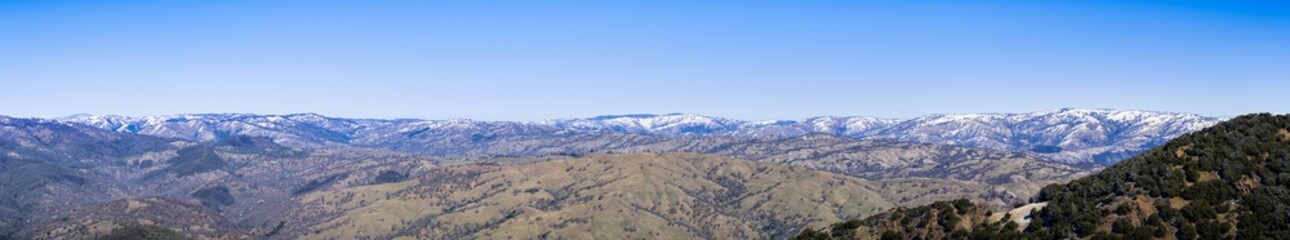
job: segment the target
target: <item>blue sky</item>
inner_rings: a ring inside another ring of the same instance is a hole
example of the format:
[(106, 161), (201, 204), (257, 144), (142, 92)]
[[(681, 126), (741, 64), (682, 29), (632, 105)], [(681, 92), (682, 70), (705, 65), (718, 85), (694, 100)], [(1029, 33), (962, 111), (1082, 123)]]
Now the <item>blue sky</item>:
[(801, 118), (820, 115), (858, 115), (901, 118), (933, 113), (1022, 112), (1069, 107), (1121, 108), (1187, 112), (1221, 116), (1252, 112), (1290, 112), (1290, 3), (1271, 1), (738, 1), (460, 1), (4, 1), (0, 1), (0, 116), (53, 117), (77, 113), (137, 115), (210, 112), (281, 113), (309, 112), (346, 117), (470, 118), (496, 120), (531, 120), (612, 114), (686, 112), (753, 120)]

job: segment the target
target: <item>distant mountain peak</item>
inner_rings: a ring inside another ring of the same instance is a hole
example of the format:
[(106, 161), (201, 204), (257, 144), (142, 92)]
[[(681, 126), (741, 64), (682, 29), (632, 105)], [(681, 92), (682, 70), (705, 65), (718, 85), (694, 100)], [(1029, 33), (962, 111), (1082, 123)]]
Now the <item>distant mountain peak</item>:
[(56, 120), (73, 119), (82, 118), (87, 117), (94, 116), (93, 114), (85, 113), (76, 113), (68, 115), (59, 117), (52, 118)]
[(645, 118), (656, 117), (660, 115), (654, 114), (623, 114), (621, 115), (606, 115), (596, 116), (588, 119), (597, 120), (602, 120), (622, 118)]

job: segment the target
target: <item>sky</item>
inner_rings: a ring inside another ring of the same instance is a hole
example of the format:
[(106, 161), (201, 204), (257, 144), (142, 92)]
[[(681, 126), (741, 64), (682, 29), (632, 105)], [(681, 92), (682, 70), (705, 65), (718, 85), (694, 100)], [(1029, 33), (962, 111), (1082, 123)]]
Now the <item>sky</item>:
[(794, 119), (823, 115), (904, 118), (937, 113), (1026, 112), (1071, 107), (1155, 110), (1229, 116), (1252, 112), (1290, 112), (1290, 2), (1274, 1), (30, 1), (0, 0), (0, 116), (55, 117), (78, 113), (140, 115), (226, 112), (272, 114), (310, 112), (339, 117), (512, 120), (533, 120), (633, 113), (693, 113), (749, 120)]

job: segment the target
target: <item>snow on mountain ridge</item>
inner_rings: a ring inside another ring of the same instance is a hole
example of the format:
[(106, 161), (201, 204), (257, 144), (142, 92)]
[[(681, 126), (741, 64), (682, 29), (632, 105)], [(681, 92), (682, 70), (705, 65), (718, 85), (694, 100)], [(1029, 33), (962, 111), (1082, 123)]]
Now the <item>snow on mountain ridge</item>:
[(867, 117), (814, 117), (799, 121), (748, 121), (692, 114), (648, 114), (600, 116), (589, 118), (561, 119), (530, 122), (484, 121), (465, 119), (431, 120), (407, 119), (390, 120), (333, 118), (311, 113), (279, 115), (231, 114), (189, 114), (135, 117), (107, 115), (90, 115), (56, 121), (78, 123), (109, 130), (200, 141), (210, 141), (233, 135), (247, 135), (273, 138), (278, 143), (300, 146), (323, 146), (382, 143), (410, 137), (466, 135), (468, 139), (479, 140), (501, 134), (555, 135), (570, 132), (613, 132), (634, 134), (704, 136), (772, 136), (789, 137), (821, 133), (861, 139), (885, 139), (1025, 151), (1035, 148), (1053, 149), (1057, 146), (1061, 151), (1041, 153), (1057, 160), (1076, 163), (1080, 162), (1099, 161), (1113, 155), (1136, 152), (1159, 144), (1171, 138), (1212, 125), (1222, 119), (1191, 114), (1134, 110), (1084, 109), (1063, 109), (1026, 113), (938, 114), (902, 120)]

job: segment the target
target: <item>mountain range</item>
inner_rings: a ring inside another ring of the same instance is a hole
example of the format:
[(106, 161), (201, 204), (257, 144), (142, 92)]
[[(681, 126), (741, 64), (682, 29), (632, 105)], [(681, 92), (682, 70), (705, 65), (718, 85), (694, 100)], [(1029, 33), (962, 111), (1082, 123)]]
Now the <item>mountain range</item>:
[(1222, 119), (1191, 114), (1148, 111), (1068, 108), (1057, 110), (1026, 113), (956, 114), (937, 114), (902, 120), (867, 117), (814, 117), (803, 120), (748, 121), (691, 114), (641, 115), (621, 115), (525, 122), (468, 120), (370, 119), (333, 118), (315, 114), (265, 115), (245, 114), (194, 114), (134, 117), (106, 115), (80, 115), (58, 119), (58, 121), (83, 124), (109, 130), (193, 141), (213, 141), (232, 136), (268, 137), (283, 145), (300, 147), (347, 146), (383, 148), (428, 155), (450, 155), (464, 150), (443, 146), (467, 144), (496, 146), (512, 144), (491, 141), (524, 139), (534, 142), (549, 142), (578, 135), (609, 133), (677, 137), (791, 137), (815, 134), (826, 134), (855, 139), (878, 139), (1033, 152), (1057, 161), (1074, 164), (1109, 164), (1160, 144), (1171, 138), (1212, 125)]
[[(199, 141), (105, 129), (64, 120), (0, 118), (0, 238), (77, 239), (166, 230), (191, 238), (327, 238), (416, 236), (430, 238), (500, 238), (509, 234), (565, 235), (593, 229), (604, 236), (640, 236), (641, 232), (688, 238), (740, 237), (785, 238), (806, 227), (817, 227), (830, 221), (869, 215), (896, 206), (908, 206), (964, 197), (988, 206), (1006, 206), (1032, 197), (1041, 186), (1088, 175), (1093, 169), (1053, 161), (1033, 153), (936, 144), (850, 138), (821, 133), (793, 136), (699, 136), (564, 130), (552, 132), (540, 126), (504, 122), (416, 121), (395, 140), (372, 141), (387, 147), (366, 147), (334, 141), (326, 144), (279, 144), (290, 138), (256, 137), (220, 131), (211, 138)], [(672, 210), (653, 212), (664, 219), (644, 225), (624, 225), (608, 221), (655, 210), (642, 206), (674, 206)], [(274, 133), (314, 128), (297, 125), (259, 123), (238, 126), (280, 126)], [(833, 190), (827, 202), (795, 194)], [(759, 222), (742, 222), (741, 215), (759, 213)], [(827, 203), (823, 208), (782, 208)], [(514, 230), (531, 229), (569, 229), (562, 232)], [(655, 189), (636, 189), (643, 184), (654, 184)], [(625, 179), (601, 179), (614, 175)]]
[[(1040, 130), (1066, 138), (1096, 140), (1108, 145), (1084, 149), (1130, 149), (1167, 140), (1149, 132), (1172, 132), (1215, 119), (1186, 114), (1132, 111), (1066, 109), (1032, 114), (948, 115), (920, 118), (923, 124), (870, 118), (813, 118), (805, 121), (749, 122), (686, 114), (617, 116), (532, 122), (397, 119), (393, 120), (332, 118), (313, 114), (269, 115), (233, 114), (202, 114), (147, 117), (83, 116), (59, 119), (0, 118), (0, 239), (90, 239), (144, 234), (224, 239), (392, 239), (640, 237), (782, 239), (841, 220), (867, 217), (890, 210), (962, 198), (982, 209), (1002, 209), (1036, 198), (1042, 187), (1094, 174), (1102, 165), (1052, 158), (1072, 151), (1056, 145), (996, 147), (875, 136), (893, 129), (921, 129), (937, 137), (970, 136), (963, 131), (1002, 124), (1031, 135)], [(1114, 141), (1080, 136), (1115, 128)], [(848, 133), (865, 125), (872, 130)]]

